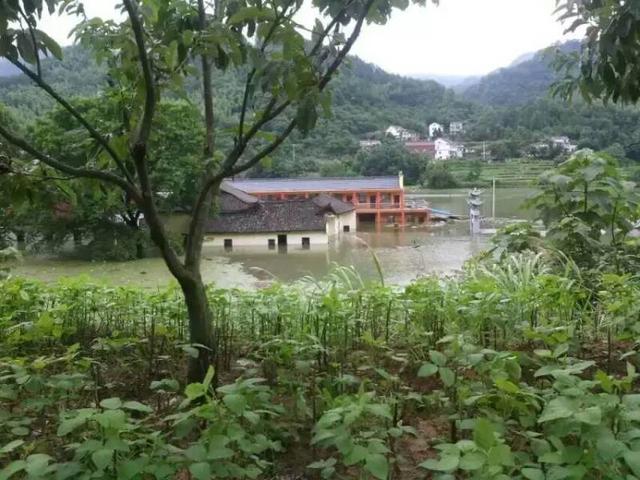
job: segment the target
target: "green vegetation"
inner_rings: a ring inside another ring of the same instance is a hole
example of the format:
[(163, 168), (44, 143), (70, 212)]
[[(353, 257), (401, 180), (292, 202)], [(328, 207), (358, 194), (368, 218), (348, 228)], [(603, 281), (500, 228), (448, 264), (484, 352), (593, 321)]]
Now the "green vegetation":
[(185, 383), (184, 359), (200, 354), (188, 339), (188, 315), (177, 287), (151, 293), (133, 288), (100, 287), (81, 279), (47, 285), (11, 277), (0, 282), (0, 460), (0, 478), (268, 478), (317, 474), (322, 478), (421, 478), (430, 471), (437, 478), (639, 478), (640, 405), (637, 392), (640, 362), (639, 282), (640, 243), (629, 236), (629, 219), (638, 216), (640, 201), (611, 158), (584, 150), (541, 178), (541, 192), (533, 201), (549, 233), (544, 238), (528, 224), (516, 224), (498, 234), (489, 253), (469, 263), (459, 278), (425, 278), (400, 289), (378, 283), (365, 285), (351, 269), (338, 268), (323, 282), (308, 280), (295, 285), (274, 287), (254, 292), (206, 289), (215, 329), (215, 363), (201, 382)]

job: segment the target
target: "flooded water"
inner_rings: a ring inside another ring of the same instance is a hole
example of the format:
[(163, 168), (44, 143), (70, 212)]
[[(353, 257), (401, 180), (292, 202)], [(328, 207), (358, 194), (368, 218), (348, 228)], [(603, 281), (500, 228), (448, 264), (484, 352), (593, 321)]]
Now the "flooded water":
[[(418, 277), (431, 273), (442, 274), (451, 273), (461, 268), (464, 262), (487, 247), (490, 241), (488, 234), (471, 237), (467, 220), (461, 220), (439, 225), (402, 229), (384, 228), (376, 230), (372, 225), (361, 225), (360, 231), (328, 246), (304, 250), (291, 248), (285, 253), (258, 247), (235, 248), (231, 253), (212, 246), (203, 250), (202, 274), (206, 282), (229, 288), (255, 288), (271, 280), (291, 282), (306, 276), (321, 278), (327, 274), (335, 264), (354, 267), (364, 279), (373, 279), (378, 277), (374, 254), (381, 264), (385, 283), (405, 284)], [(153, 288), (167, 284), (172, 278), (161, 259), (153, 258), (127, 262), (87, 262), (40, 256), (25, 258), (11, 269), (14, 274), (49, 281), (63, 277), (85, 275), (93, 279), (113, 284), (134, 285)], [(409, 194), (412, 198), (428, 200), (434, 208), (465, 216), (468, 210), (466, 202), (468, 190), (428, 191)], [(496, 217), (500, 219), (531, 218), (531, 213), (521, 209), (522, 204), (531, 191), (520, 189), (501, 189), (496, 192)], [(491, 192), (484, 192), (482, 212), (487, 218), (491, 216)], [(487, 219), (486, 227), (491, 228), (493, 224)]]

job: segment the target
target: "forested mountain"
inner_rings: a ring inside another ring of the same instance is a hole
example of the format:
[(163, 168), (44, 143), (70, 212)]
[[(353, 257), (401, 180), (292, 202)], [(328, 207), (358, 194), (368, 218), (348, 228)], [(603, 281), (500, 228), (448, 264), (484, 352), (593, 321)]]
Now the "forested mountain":
[[(508, 67), (500, 69), (485, 76), (464, 91), (464, 97), (468, 99), (486, 104), (499, 106), (522, 105), (534, 100), (547, 96), (549, 88), (556, 78), (556, 73), (550, 63), (553, 56), (552, 51), (543, 50), (532, 54), (530, 53), (521, 56)], [(578, 50), (580, 45), (579, 41), (570, 41), (558, 46), (559, 50), (565, 53)]]
[[(434, 81), (408, 78), (388, 73), (376, 66), (353, 58), (343, 67), (332, 85), (333, 104), (331, 117), (320, 119), (316, 128), (305, 137), (296, 132), (273, 156), (250, 174), (267, 176), (314, 175), (342, 175), (362, 172), (358, 165), (359, 139), (380, 137), (389, 124), (396, 124), (424, 134), (429, 123), (436, 121), (445, 125), (452, 121), (464, 121), (466, 131), (462, 140), (469, 142), (503, 142), (509, 146), (507, 156), (521, 156), (530, 143), (542, 141), (552, 136), (566, 135), (581, 147), (604, 149), (612, 146), (632, 159), (640, 158), (633, 145), (640, 141), (640, 114), (637, 108), (606, 107), (586, 104), (576, 100), (572, 105), (548, 97), (547, 90), (554, 77), (546, 57), (538, 52), (533, 58), (485, 77), (460, 95)], [(64, 62), (45, 60), (43, 64), (46, 79), (65, 96), (77, 97), (96, 96), (107, 83), (104, 69), (97, 65), (86, 52), (78, 47), (66, 48)], [(23, 76), (0, 77), (0, 99), (22, 123), (29, 124), (50, 110), (54, 104)], [(239, 110), (243, 88), (243, 72), (215, 73), (224, 76), (224, 81), (217, 81), (216, 102), (217, 117), (222, 126), (231, 126)], [(191, 83), (186, 85), (187, 94), (197, 103), (199, 86), (192, 76)], [(231, 135), (222, 133), (218, 138), (218, 146), (230, 146)], [(578, 47), (576, 42), (563, 46), (565, 50)], [(389, 165), (380, 165), (380, 172), (388, 171)]]

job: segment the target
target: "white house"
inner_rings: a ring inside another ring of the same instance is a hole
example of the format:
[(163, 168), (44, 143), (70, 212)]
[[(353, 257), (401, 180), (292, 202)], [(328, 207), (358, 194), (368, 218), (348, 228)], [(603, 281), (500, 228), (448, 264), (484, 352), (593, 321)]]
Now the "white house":
[(551, 137), (550, 142), (555, 147), (561, 148), (566, 153), (574, 153), (577, 149), (577, 145), (571, 143), (570, 139), (566, 136), (560, 136), (556, 137)]
[(444, 126), (440, 124), (435, 122), (430, 124), (428, 128), (429, 132), (429, 137), (432, 138), (443, 134), (444, 132)]
[(404, 141), (411, 140), (415, 140), (419, 138), (418, 134), (402, 127), (394, 125), (391, 125), (386, 129), (385, 134), (393, 137), (400, 140)]
[(435, 160), (448, 160), (452, 158), (464, 158), (464, 146), (461, 144), (455, 143), (445, 139), (440, 138), (435, 141)]
[(464, 131), (464, 126), (462, 122), (451, 122), (449, 126), (449, 132), (451, 135), (455, 135), (462, 134)]
[(360, 140), (359, 143), (361, 149), (368, 149), (373, 148), (380, 145), (382, 141), (378, 140)]

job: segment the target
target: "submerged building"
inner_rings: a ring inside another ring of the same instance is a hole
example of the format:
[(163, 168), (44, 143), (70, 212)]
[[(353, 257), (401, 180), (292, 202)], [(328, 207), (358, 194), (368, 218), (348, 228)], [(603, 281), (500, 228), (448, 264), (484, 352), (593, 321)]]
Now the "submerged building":
[(227, 182), (229, 186), (264, 201), (309, 200), (318, 196), (329, 197), (350, 205), (354, 209), (358, 221), (370, 221), (380, 225), (384, 223), (401, 225), (410, 224), (422, 224), (428, 222), (430, 210), (425, 206), (420, 207), (409, 205), (405, 202), (405, 193), (403, 176), (401, 172), (398, 176), (372, 177), (308, 178), (268, 179), (238, 179)]
[(208, 220), (205, 231), (205, 245), (218, 246), (231, 249), (237, 246), (262, 246), (272, 249), (287, 247), (307, 249), (314, 245), (327, 245), (330, 239), (339, 235), (356, 231), (356, 214), (354, 205), (324, 194), (309, 197), (287, 198), (260, 198), (224, 182), (221, 187), (217, 213)]

